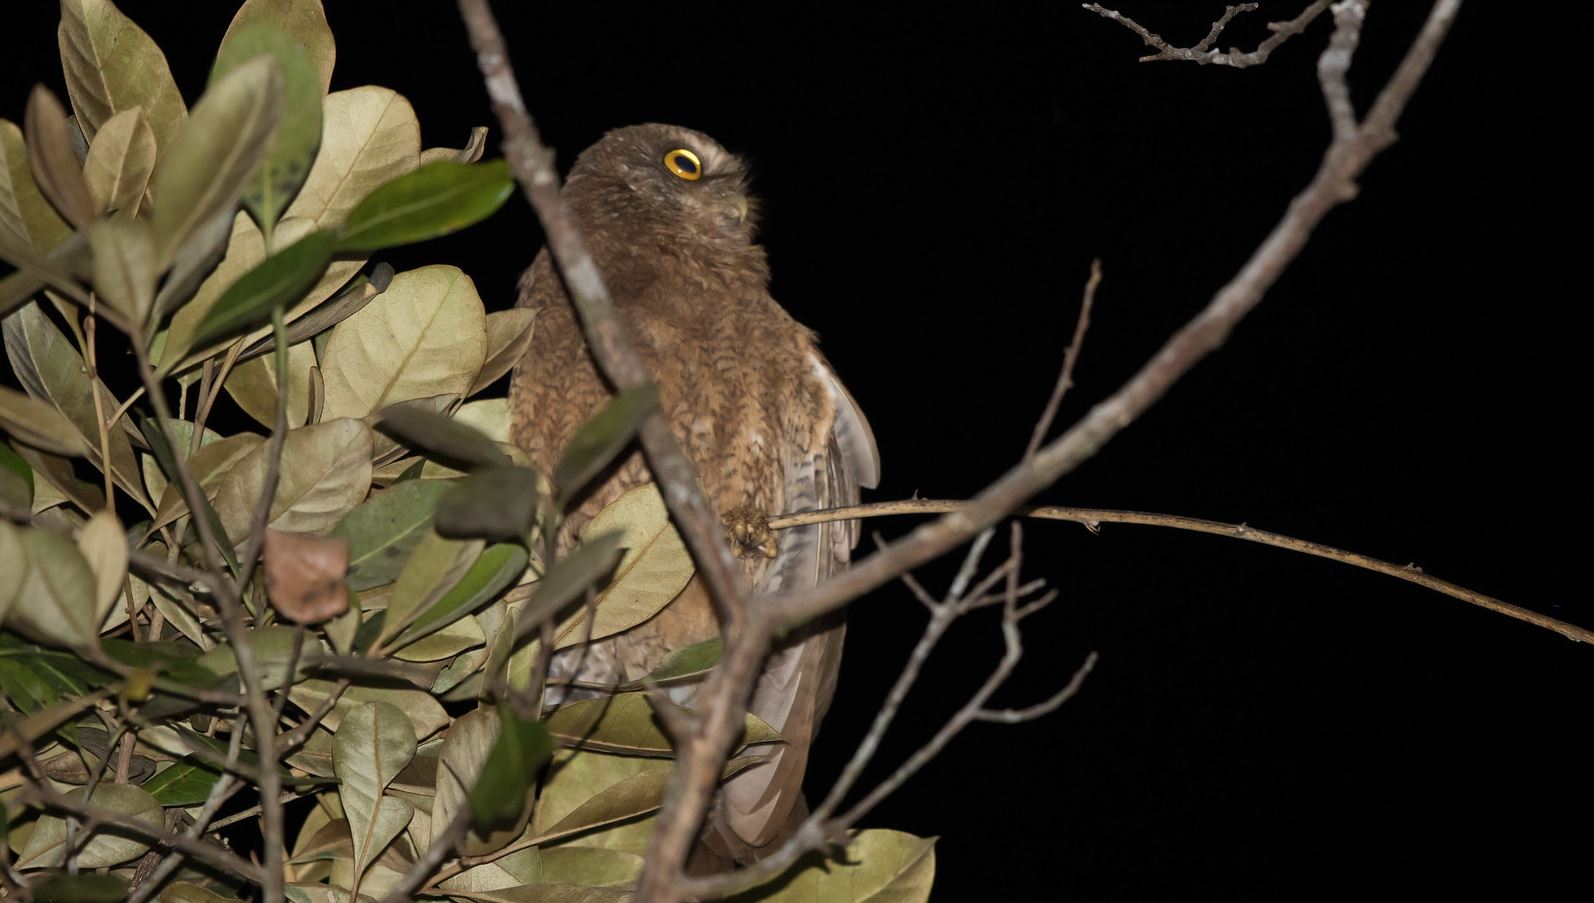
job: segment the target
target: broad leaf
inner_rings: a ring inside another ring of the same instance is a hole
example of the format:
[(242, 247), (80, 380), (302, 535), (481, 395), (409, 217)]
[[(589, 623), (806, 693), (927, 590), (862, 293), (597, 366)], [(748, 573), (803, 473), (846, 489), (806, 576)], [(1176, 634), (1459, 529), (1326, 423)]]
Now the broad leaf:
[(316, 68), (321, 91), (325, 92), (330, 82), (336, 55), (335, 42), (319, 0), (246, 0), (235, 15), (223, 40), (224, 46), (230, 41), (235, 32), (249, 25), (262, 22), (274, 25), (290, 35), (303, 50)]
[(321, 141), (324, 85), (314, 63), (296, 38), (272, 21), (235, 22), (225, 35), (212, 72), (213, 82), (259, 55), (269, 55), (280, 65), (283, 78), (282, 119), (268, 152), (243, 193), (244, 203), (264, 229), (273, 226), (306, 178)]
[[(598, 592), (590, 636), (597, 639), (623, 631), (653, 616), (685, 588), (695, 571), (691, 556), (669, 518), (656, 485), (651, 483), (631, 489), (599, 513), (582, 532), (584, 541), (616, 531), (621, 535), (620, 543), (626, 550), (610, 582)], [(559, 648), (580, 642), (587, 633), (582, 613), (562, 623), (557, 633)]]
[(310, 174), (284, 216), (303, 217), (322, 228), (342, 225), (351, 210), (377, 186), (416, 168), (420, 146), (419, 124), (408, 100), (385, 87), (365, 86), (329, 94), (325, 99), (323, 140)]
[(129, 557), (128, 542), (123, 526), (112, 510), (102, 510), (94, 514), (82, 528), (78, 536), (77, 545), (93, 576), (95, 588), (93, 622), (96, 633), (105, 622), (112, 608), (122, 597)]
[(473, 828), (480, 833), (516, 821), (522, 813), (537, 773), (553, 752), (552, 739), (545, 725), (539, 721), (521, 718), (507, 705), (500, 705), (498, 735), (482, 767), (480, 776), (468, 795)]
[(382, 432), (435, 459), (469, 468), (510, 464), (509, 458), (491, 439), (476, 429), (439, 414), (432, 413), (407, 405), (395, 405), (380, 410), (376, 426)]
[(485, 549), (451, 588), (433, 603), (390, 645), (396, 651), (457, 621), (483, 605), (513, 584), (526, 570), (529, 555), (524, 547), (510, 543), (499, 543)]
[[(327, 530), (364, 499), (371, 481), (371, 433), (362, 421), (339, 419), (290, 431), (284, 441), (279, 479), (266, 522), (275, 529), (297, 533), (313, 533)], [(250, 522), (264, 486), (270, 462), (270, 443), (263, 443), (237, 462), (222, 480), (217, 491), (215, 506), (228, 537), (236, 541), (248, 534)]]
[[(655, 756), (672, 756), (674, 747), (654, 709), (654, 702), (644, 693), (634, 692), (581, 700), (565, 705), (547, 717), (549, 731), (565, 743), (582, 748), (628, 755)], [(780, 741), (780, 735), (763, 720), (749, 712), (739, 746)], [(690, 714), (684, 709), (679, 709), (682, 715)]]
[[(72, 230), (60, 217), (35, 183), (27, 158), (27, 150), (21, 130), (9, 120), (0, 119), (0, 250), (45, 252), (64, 241)], [(0, 256), (11, 257), (11, 252)]]
[(93, 257), (93, 282), (100, 299), (135, 327), (142, 327), (154, 305), (156, 283), (161, 274), (152, 230), (146, 221), (127, 217), (116, 217), (94, 223), (87, 234)]
[(116, 114), (140, 106), (157, 144), (164, 155), (187, 119), (187, 112), (164, 55), (151, 38), (118, 10), (111, 0), (62, 0), (58, 41), (68, 93), (85, 137), (92, 143), (100, 129)]
[(729, 898), (738, 903), (765, 901), (772, 903), (793, 903), (821, 900), (839, 903), (883, 903), (889, 901), (904, 903), (922, 903), (929, 899), (935, 871), (934, 840), (888, 830), (867, 830), (855, 833), (845, 852), (832, 858), (817, 853), (803, 858), (784, 875), (748, 892)]
[(30, 888), (31, 899), (37, 903), (121, 903), (129, 898), (129, 880), (124, 876), (112, 874), (77, 874), (55, 873)]
[(204, 803), (211, 789), (219, 778), (219, 773), (196, 758), (186, 758), (175, 762), (159, 772), (143, 784), (143, 788), (164, 806), (194, 806)]
[(66, 112), (52, 92), (42, 84), (36, 85), (29, 98), (25, 118), (28, 159), (39, 188), (65, 219), (79, 229), (85, 229), (96, 220), (98, 212), (91, 198), (73, 142)]
[(465, 395), (481, 368), (485, 352), (485, 312), (472, 280), (455, 266), (430, 266), (398, 274), (383, 295), (382, 303), (365, 307), (333, 328), (322, 359), (326, 390), (325, 417), (363, 417), (398, 402), (440, 395)]
[(194, 330), (193, 345), (200, 347), (242, 333), (270, 320), (272, 310), (287, 305), (302, 296), (318, 282), (326, 270), (331, 258), (333, 233), (318, 230), (312, 232), (280, 251), (269, 256), (230, 287), (204, 315)]
[(80, 456), (87, 453), (88, 447), (72, 422), (55, 407), (0, 385), (0, 429), (18, 441), (41, 450), (68, 456)]
[(155, 166), (156, 146), (154, 135), (144, 117), (142, 107), (135, 107), (115, 114), (102, 125), (90, 144), (84, 164), (84, 176), (97, 211), (117, 211), (129, 216), (137, 214)]
[[(611, 532), (588, 538), (571, 553), (556, 560), (538, 583), (535, 593), (522, 610), (518, 618), (515, 638), (517, 642), (534, 632), (544, 621), (555, 616), (582, 595), (589, 587), (613, 573), (624, 537), (620, 531)], [(571, 644), (582, 641), (579, 634), (570, 640)]]
[(450, 161), (433, 161), (374, 190), (349, 213), (339, 245), (339, 251), (369, 251), (416, 242), (457, 231), (488, 217), (500, 207), (513, 192), (515, 183), (504, 160), (480, 164), (467, 164)]
[(386, 649), (388, 642), (445, 595), (466, 575), (482, 552), (484, 544), (481, 540), (459, 541), (445, 539), (433, 533), (423, 538), (410, 555), (389, 597), (385, 622), (377, 641)]
[(439, 505), (436, 517), (437, 533), (452, 538), (479, 538), (491, 541), (527, 543), (538, 520), (540, 488), (538, 475), (530, 469), (516, 466), (499, 466), (479, 469), (463, 479)]
[[(102, 782), (89, 797), (83, 788), (67, 791), (67, 797), (79, 801), (87, 800), (96, 806), (139, 820), (156, 829), (163, 828), (163, 811), (159, 802), (141, 788), (133, 785)], [(15, 865), (22, 869), (60, 866), (64, 862), (68, 827), (63, 818), (53, 815), (42, 815)], [(116, 833), (112, 830), (100, 829), (77, 853), (77, 862), (80, 868), (103, 868), (123, 863), (143, 854), (149, 847), (143, 840)]]
[(348, 543), (341, 538), (282, 532), (268, 528), (263, 547), (263, 574), (268, 598), (273, 608), (287, 620), (302, 624), (318, 624), (342, 614), (349, 608), (349, 592), (343, 580), (348, 566)]
[(17, 529), (15, 536), (26, 559), (25, 576), (14, 597), (27, 603), (13, 606), (7, 617), (6, 626), (40, 643), (76, 649), (91, 648), (96, 644), (98, 629), (95, 575), (78, 548), (69, 540), (50, 530), (37, 527)]
[(451, 489), (452, 484), (440, 481), (409, 481), (373, 495), (370, 499), (344, 516), (333, 529), (332, 535), (346, 538), (349, 543), (349, 561), (348, 584), (353, 590), (365, 590), (393, 582), (401, 571), (412, 549), (429, 533), (433, 515), (441, 498)]
[(245, 184), (267, 152), (282, 114), (284, 83), (280, 65), (271, 57), (255, 57), (214, 82), (202, 97), (176, 141), (162, 151), (151, 188), (157, 201), (153, 221), (158, 247), (163, 260), (170, 260), (189, 235), (236, 204)]
[(356, 883), (377, 854), (404, 829), (414, 811), (409, 803), (382, 796), (386, 788), (416, 754), (416, 734), (414, 726), (401, 710), (387, 703), (377, 702), (361, 706), (350, 713), (335, 733), (334, 770), (340, 782), (339, 799), (348, 818), (354, 841), (354, 865)]
[(647, 676), (646, 681), (657, 684), (665, 684), (690, 679), (705, 674), (718, 664), (723, 652), (723, 639), (718, 636), (687, 646), (673, 652), (654, 670)]
[(246, 413), (264, 425), (274, 425), (279, 388), (288, 392), (287, 421), (290, 427), (302, 426), (307, 422), (310, 406), (311, 371), (316, 362), (311, 342), (302, 342), (288, 347), (288, 374), (285, 383), (278, 383), (274, 354), (266, 354), (235, 365), (224, 384), (228, 394)]

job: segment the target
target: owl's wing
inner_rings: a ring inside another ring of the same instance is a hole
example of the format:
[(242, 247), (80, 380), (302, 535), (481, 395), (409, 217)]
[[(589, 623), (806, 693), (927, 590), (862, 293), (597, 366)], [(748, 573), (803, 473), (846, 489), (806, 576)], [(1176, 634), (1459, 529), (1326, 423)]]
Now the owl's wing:
[[(845, 624), (839, 612), (798, 630), (770, 656), (752, 697), (749, 710), (780, 731), (786, 742), (773, 747), (772, 760), (729, 781), (724, 790), (724, 820), (741, 842), (753, 848), (770, 845), (790, 823), (792, 811), (801, 798), (801, 785), (811, 744), (833, 696)], [(816, 448), (792, 449), (786, 467), (785, 495), (788, 512), (857, 504), (860, 487), (873, 488), (878, 483), (879, 457), (872, 431), (858, 407), (822, 356), (813, 351), (810, 363), (821, 385), (827, 390), (835, 413), (829, 436)], [(784, 593), (816, 585), (847, 565), (860, 532), (857, 520), (805, 526), (781, 532), (778, 557), (753, 588), (760, 594)], [(736, 858), (748, 858), (748, 851), (740, 851)]]

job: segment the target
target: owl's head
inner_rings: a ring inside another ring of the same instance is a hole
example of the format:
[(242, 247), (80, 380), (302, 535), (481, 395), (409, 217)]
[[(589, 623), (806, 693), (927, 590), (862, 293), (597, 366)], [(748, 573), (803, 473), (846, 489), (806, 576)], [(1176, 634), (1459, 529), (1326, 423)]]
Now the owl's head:
[(624, 217), (634, 226), (643, 218), (661, 226), (687, 226), (700, 235), (716, 233), (731, 240), (750, 241), (756, 224), (756, 202), (747, 193), (748, 173), (743, 161), (708, 136), (683, 127), (661, 124), (645, 124), (612, 130), (580, 154), (570, 171), (565, 192), (578, 208), (590, 206), (582, 202), (589, 198), (613, 215)]

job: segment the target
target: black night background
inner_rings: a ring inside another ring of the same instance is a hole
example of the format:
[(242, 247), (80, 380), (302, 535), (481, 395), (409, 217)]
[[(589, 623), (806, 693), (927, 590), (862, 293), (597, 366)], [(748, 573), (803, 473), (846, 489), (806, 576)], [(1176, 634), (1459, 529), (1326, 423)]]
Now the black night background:
[[(1145, 50), (1132, 33), (1071, 3), (758, 9), (753, 5), (496, 3), (532, 114), (564, 165), (608, 128), (652, 120), (697, 127), (754, 162), (777, 299), (810, 328), (872, 422), (883, 458), (884, 483), (865, 500), (969, 497), (1018, 460), (1055, 378), (1093, 256), (1105, 272), (1062, 426), (1111, 392), (1231, 277), (1310, 177), (1330, 136), (1315, 67), (1332, 25), (1325, 18), (1251, 70), (1135, 61)], [(1144, 899), (1509, 886), (1522, 897), (1586, 860), (1588, 840), (1586, 715), (1594, 653), (1553, 634), (1383, 576), (1248, 543), (1146, 527), (1027, 523), (1026, 577), (1045, 577), (1063, 596), (1027, 626), (1025, 661), (998, 703), (1018, 707), (1049, 696), (1092, 649), (1101, 661), (1078, 698), (1039, 723), (975, 726), (865, 822), (938, 837), (938, 899)], [(1401, 140), (1371, 165), (1356, 200), (1332, 213), (1253, 316), (1156, 406), (1040, 502), (1179, 513), (1275, 530), (1404, 564), (1574, 623), (1594, 625), (1582, 568), (1588, 557), (1586, 443), (1588, 334), (1584, 326), (1588, 185), (1570, 137), (1574, 77), (1551, 25), (1521, 4), (1469, 2), (1399, 125)], [(496, 127), (453, 2), (326, 2), (339, 50), (333, 90), (381, 83), (413, 101), (427, 146), (458, 146), (476, 124)], [(921, 630), (924, 610), (895, 586), (853, 605), (840, 685), (808, 785), (821, 795), (865, 728)], [(883, 778), (963, 702), (1001, 655), (997, 618), (990, 611), (964, 621), (936, 654), (863, 785)], [(516, 280), (543, 240), (518, 194), (495, 218), (462, 234), (382, 255), (399, 268), (446, 261), (471, 274), (491, 311), (514, 303)], [(118, 2), (163, 46), (190, 101), (203, 83), (234, 3)], [(19, 123), (34, 81), (66, 97), (55, 43), (55, 3), (8, 3), (0, 114)], [(1418, 29), (1429, 3), (1375, 2), (1349, 79), (1364, 110)], [(1119, 9), (1181, 45), (1199, 41), (1223, 3), (1122, 0)], [(1251, 48), (1306, 0), (1269, 0), (1234, 23), (1221, 42)], [(932, 590), (944, 590), (955, 560), (918, 574)], [(914, 521), (895, 517), (867, 524), (891, 538)]]

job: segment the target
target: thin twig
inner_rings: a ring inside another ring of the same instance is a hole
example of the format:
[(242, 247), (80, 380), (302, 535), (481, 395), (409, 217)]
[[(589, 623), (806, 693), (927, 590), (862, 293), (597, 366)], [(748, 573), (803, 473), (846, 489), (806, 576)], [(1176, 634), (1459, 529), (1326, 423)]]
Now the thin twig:
[(1063, 363), (1052, 393), (1034, 429), (1029, 443), (1023, 456), (1023, 461), (1032, 458), (1041, 446), (1054, 420), (1059, 407), (1069, 388), (1073, 387), (1073, 374), (1088, 326), (1096, 292), (1102, 277), (1100, 258), (1092, 260), (1090, 274), (1085, 286), (1081, 305), (1071, 342), (1065, 352)]
[[(1576, 642), (1594, 642), (1594, 630), (1575, 625), (1429, 575), (1413, 564), (1396, 564), (1308, 540), (1237, 524), (1178, 515), (1124, 510), (1054, 506), (1024, 506), (1013, 510), (1014, 516), (1079, 523), (1094, 531), (1101, 524), (1111, 523), (1163, 527), (1243, 540), (1330, 560), (1393, 577), (1535, 626), (1548, 629)], [(781, 515), (770, 518), (770, 528), (776, 530), (819, 523), (883, 516), (942, 514), (956, 511), (969, 503), (952, 500), (912, 499)]]
[(1246, 3), (1227, 7), (1221, 18), (1214, 22), (1207, 36), (1194, 47), (1186, 48), (1175, 47), (1134, 20), (1096, 3), (1083, 3), (1083, 8), (1120, 24), (1137, 34), (1147, 46), (1158, 52), (1140, 57), (1140, 62), (1159, 61), (1180, 61), (1225, 66), (1240, 69), (1265, 63), (1272, 52), (1290, 37), (1300, 33), (1330, 5), (1330, 0), (1315, 0), (1294, 19), (1282, 22), (1270, 22), (1267, 27), (1274, 33), (1259, 44), (1256, 50), (1242, 53), (1237, 47), (1225, 52), (1211, 49), (1224, 29), (1238, 13), (1254, 11), (1260, 4)]

